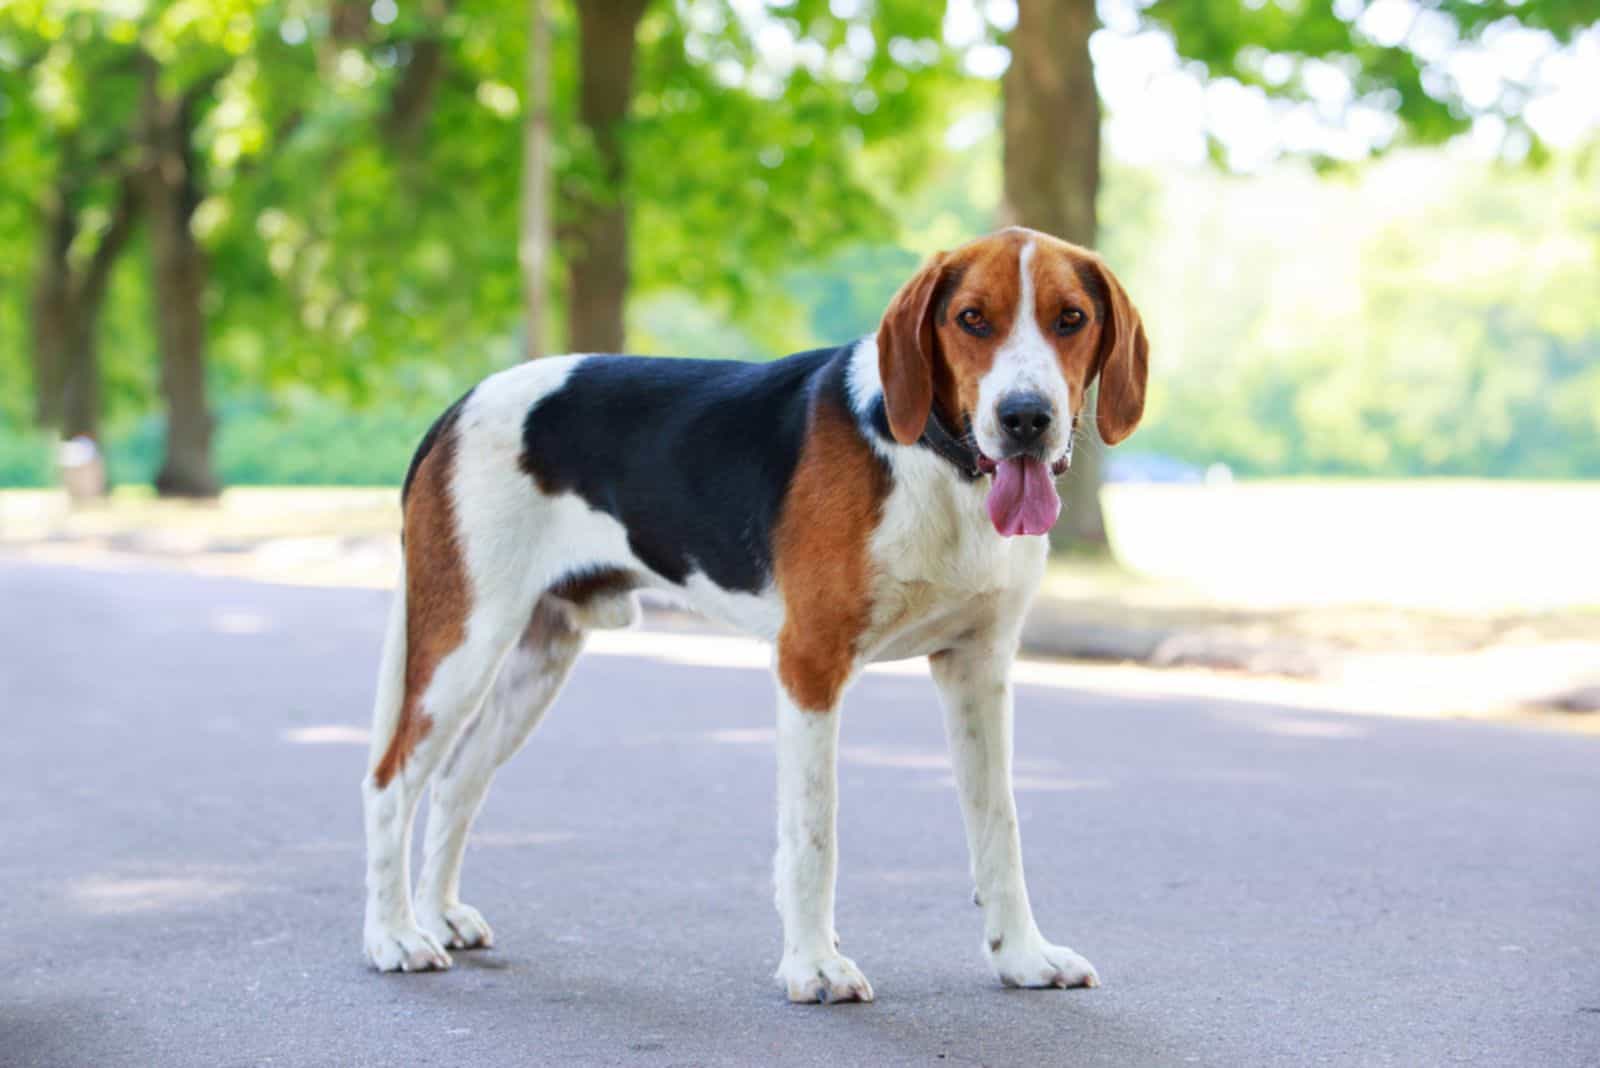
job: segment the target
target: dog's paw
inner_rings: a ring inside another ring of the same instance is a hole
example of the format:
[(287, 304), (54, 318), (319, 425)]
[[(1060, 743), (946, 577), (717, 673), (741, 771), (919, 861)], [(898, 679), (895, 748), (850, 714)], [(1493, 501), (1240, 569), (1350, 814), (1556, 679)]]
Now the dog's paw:
[(419, 903), (417, 909), (419, 927), (446, 948), (467, 950), (493, 947), (493, 931), (476, 908), (459, 903), (435, 907)]
[(775, 976), (792, 1003), (811, 1003), (870, 1002), (874, 1000), (872, 986), (852, 961), (835, 953), (824, 957), (785, 956)]
[(1036, 936), (1030, 940), (1020, 940), (1013, 946), (1002, 939), (991, 940), (988, 947), (990, 962), (1002, 984), (1008, 987), (1035, 988), (1091, 988), (1100, 986), (1100, 980), (1093, 966), (1084, 958), (1069, 948), (1051, 944)]
[(364, 938), (365, 952), (370, 963), (380, 972), (412, 972), (449, 969), (452, 964), (451, 958), (436, 938), (416, 927), (389, 927), (373, 926), (367, 928)]

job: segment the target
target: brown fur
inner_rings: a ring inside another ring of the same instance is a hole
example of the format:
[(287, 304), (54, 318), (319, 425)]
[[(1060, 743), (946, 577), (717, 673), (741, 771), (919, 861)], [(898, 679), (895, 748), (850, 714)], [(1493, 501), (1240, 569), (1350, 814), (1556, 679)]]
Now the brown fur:
[(465, 563), (458, 540), (450, 486), (455, 460), (456, 435), (454, 425), (447, 427), (419, 463), (405, 503), (406, 659), (403, 700), (395, 731), (373, 774), (377, 787), (386, 787), (433, 725), (419, 705), (437, 667), (464, 639), (465, 623), (470, 606), (470, 591)]
[(1119, 281), (1098, 256), (1094, 256), (1078, 271), (1096, 291), (1097, 310), (1102, 318), (1101, 330), (1092, 373), (1098, 373), (1100, 383), (1096, 411), (1098, 429), (1105, 444), (1114, 445), (1129, 437), (1142, 418), (1148, 374), (1148, 342), (1140, 316)]
[(889, 490), (888, 474), (849, 414), (826, 401), (818, 401), (812, 412), (808, 434), (774, 536), (774, 573), (787, 610), (778, 641), (778, 678), (796, 705), (806, 711), (825, 712), (833, 709), (856, 661), (859, 639), (869, 623), (871, 578), (868, 542), (879, 521), (882, 503)]
[(922, 434), (934, 399), (934, 365), (933, 316), (940, 294), (947, 282), (944, 253), (938, 253), (896, 293), (882, 320), (877, 340), (880, 374), (883, 386), (886, 415), (893, 437), (902, 444), (911, 444)]
[[(1017, 265), (1025, 241), (1035, 241), (1031, 270), (1039, 330), (1054, 346), (1070, 391), (1074, 418), (1097, 374), (1101, 380), (1097, 417), (1104, 441), (1113, 445), (1130, 435), (1142, 415), (1149, 354), (1141, 320), (1118, 281), (1097, 254), (1039, 232), (1012, 228), (934, 257), (896, 295), (883, 319), (878, 338), (880, 373), (892, 432), (905, 445), (919, 438), (933, 403), (953, 426), (961, 427), (974, 418), (980, 380), (992, 366), (997, 351), (1016, 325), (1013, 321), (1022, 284)], [(1085, 327), (1063, 338), (1054, 333), (1055, 319), (1070, 306), (1091, 317)], [(976, 337), (960, 327), (958, 315), (976, 308), (990, 328), (986, 337)]]
[[(938, 394), (943, 412), (959, 427), (975, 416), (980, 380), (993, 366), (998, 349), (1011, 332), (1021, 283), (1017, 262), (1025, 237), (1020, 232), (1008, 231), (966, 246), (952, 257), (960, 267), (959, 277), (942, 299), (943, 311), (935, 325), (938, 352), (936, 380), (943, 378)], [(967, 308), (977, 308), (989, 325), (992, 333), (981, 339), (962, 330), (956, 318)]]

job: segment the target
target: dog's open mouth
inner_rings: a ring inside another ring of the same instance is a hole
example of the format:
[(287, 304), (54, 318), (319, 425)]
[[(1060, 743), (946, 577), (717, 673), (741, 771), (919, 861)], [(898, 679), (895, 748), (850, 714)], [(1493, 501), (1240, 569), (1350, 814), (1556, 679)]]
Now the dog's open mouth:
[(1047, 534), (1058, 518), (1061, 510), (1061, 502), (1053, 480), (1067, 469), (1068, 461), (1065, 457), (1049, 465), (1036, 457), (1018, 456), (996, 461), (980, 454), (978, 458), (979, 469), (994, 476), (986, 502), (991, 521), (998, 533), (1007, 536)]

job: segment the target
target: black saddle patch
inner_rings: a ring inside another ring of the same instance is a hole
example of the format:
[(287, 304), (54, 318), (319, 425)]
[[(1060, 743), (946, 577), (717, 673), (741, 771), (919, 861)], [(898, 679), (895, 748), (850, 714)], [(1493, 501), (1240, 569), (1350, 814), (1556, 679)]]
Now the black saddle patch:
[(811, 400), (819, 390), (842, 394), (850, 346), (801, 353), (766, 364), (711, 360), (594, 355), (580, 362), (562, 387), (533, 405), (524, 422), (522, 465), (545, 494), (572, 492), (625, 526), (631, 551), (653, 572), (678, 585), (697, 570), (722, 589), (756, 593), (770, 584), (773, 534), (803, 443)]

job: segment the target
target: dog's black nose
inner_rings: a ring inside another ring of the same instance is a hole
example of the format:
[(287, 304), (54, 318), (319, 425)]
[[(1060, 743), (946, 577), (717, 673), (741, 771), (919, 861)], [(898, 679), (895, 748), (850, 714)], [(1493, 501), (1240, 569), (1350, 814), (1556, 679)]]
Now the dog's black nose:
[(1009, 394), (997, 404), (997, 415), (1007, 438), (1019, 446), (1028, 447), (1036, 443), (1053, 423), (1053, 413), (1051, 404), (1041, 393), (1031, 391)]

